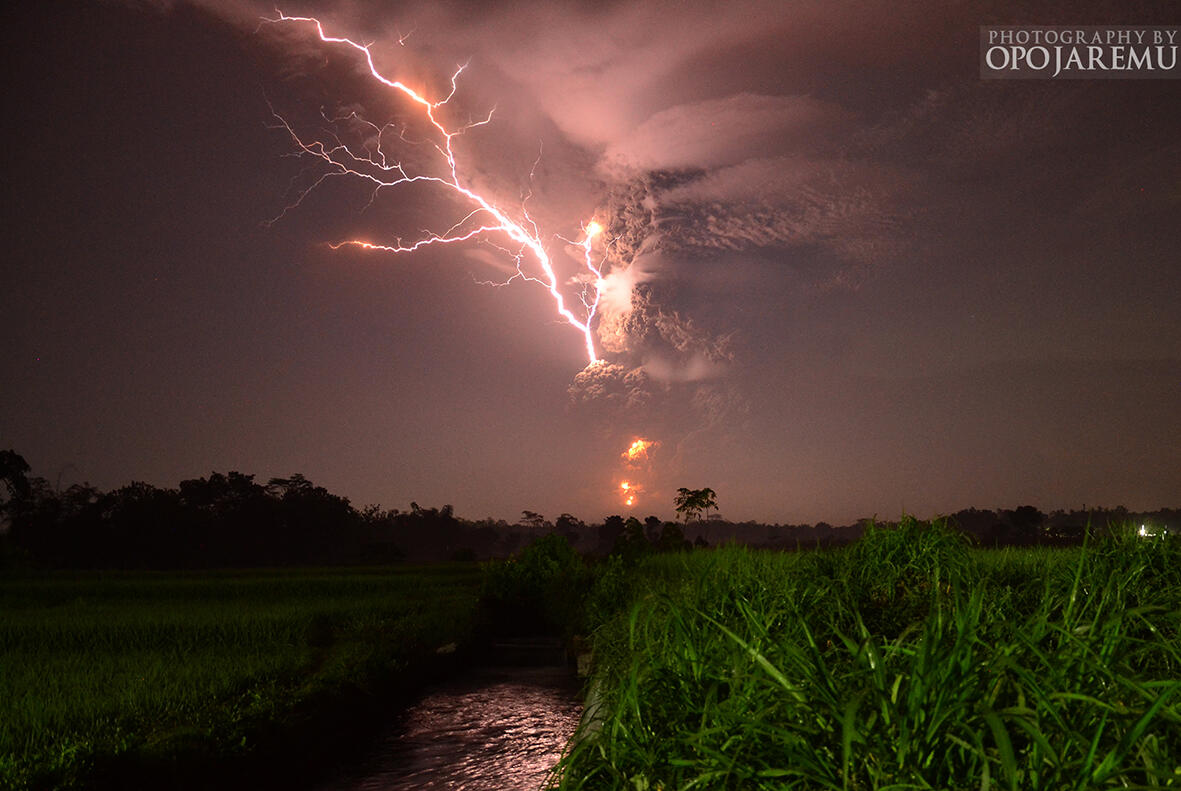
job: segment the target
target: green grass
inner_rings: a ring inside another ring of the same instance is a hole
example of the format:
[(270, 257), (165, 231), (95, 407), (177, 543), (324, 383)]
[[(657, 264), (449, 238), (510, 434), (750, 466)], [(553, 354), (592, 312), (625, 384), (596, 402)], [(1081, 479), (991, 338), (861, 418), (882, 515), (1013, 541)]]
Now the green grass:
[(1181, 787), (1181, 548), (1175, 540), (1140, 541), (1125, 531), (1077, 550), (982, 550), (970, 548), (950, 530), (906, 520), (898, 529), (870, 529), (862, 541), (846, 549), (786, 554), (731, 548), (646, 559), (628, 586), (612, 580), (615, 589), (636, 591), (629, 605), (614, 608), (595, 633), (596, 675), (603, 702), (596, 730), (578, 739), (562, 764), (562, 789), (1060, 789)]
[(0, 581), (0, 788), (63, 787), (88, 784), (96, 765), (115, 757), (163, 755), (196, 748), (219, 758), (250, 753), (255, 737), (318, 695), (421, 669), (439, 646), (469, 637), (474, 624), (481, 573), (474, 565), (421, 568), (219, 572), (195, 574), (141, 573), (60, 574)]

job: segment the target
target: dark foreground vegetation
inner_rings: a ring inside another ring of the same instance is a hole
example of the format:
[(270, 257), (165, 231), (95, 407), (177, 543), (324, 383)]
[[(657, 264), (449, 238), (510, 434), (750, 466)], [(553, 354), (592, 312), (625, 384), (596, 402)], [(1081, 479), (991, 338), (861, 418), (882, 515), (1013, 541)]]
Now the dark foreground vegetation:
[(298, 788), (344, 744), (331, 735), (372, 726), (403, 698), (490, 633), (559, 631), (575, 646), (594, 648), (586, 720), (554, 779), (564, 789), (960, 789), (1169, 788), (1181, 783), (1181, 542), (1174, 536), (1142, 537), (1134, 525), (1095, 531), (1080, 548), (979, 549), (951, 526), (904, 520), (899, 525), (870, 525), (856, 544), (788, 553), (729, 546), (704, 551), (630, 525), (609, 557), (587, 561), (553, 530), (507, 561), (376, 568), (178, 572), (26, 572), (0, 581), (0, 786), (16, 788), (97, 787), (213, 787), (275, 785)]
[(792, 553), (761, 552), (739, 547), (645, 558), (632, 568), (611, 564), (588, 598), (589, 612), (597, 613), (592, 725), (583, 729), (563, 762), (562, 789), (1061, 789), (1181, 787), (1181, 542), (1175, 537), (1142, 538), (1135, 524), (1112, 530), (1077, 549), (971, 549), (957, 530), (905, 520), (891, 530), (870, 526), (858, 542), (842, 549)]
[(379, 718), (455, 658), (456, 647), (469, 645), (478, 625), (479, 569), (470, 563), (425, 568), (233, 571), (192, 573), (114, 572), (57, 572), (0, 579), (0, 789), (49, 788), (299, 787), (317, 763), (327, 763), (366, 722)]

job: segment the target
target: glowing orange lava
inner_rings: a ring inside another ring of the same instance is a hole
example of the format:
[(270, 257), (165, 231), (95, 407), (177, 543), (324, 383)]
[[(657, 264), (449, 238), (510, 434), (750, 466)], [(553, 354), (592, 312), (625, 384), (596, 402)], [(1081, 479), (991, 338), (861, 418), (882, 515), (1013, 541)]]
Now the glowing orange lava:
[(637, 438), (622, 455), (629, 463), (636, 463), (648, 460), (648, 451), (658, 444), (654, 441)]

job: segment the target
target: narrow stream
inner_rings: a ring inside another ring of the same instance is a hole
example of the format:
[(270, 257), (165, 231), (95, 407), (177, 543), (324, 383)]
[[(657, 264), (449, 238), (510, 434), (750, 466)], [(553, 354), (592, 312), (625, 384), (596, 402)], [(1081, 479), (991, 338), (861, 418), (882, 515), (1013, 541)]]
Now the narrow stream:
[[(322, 791), (535, 791), (543, 788), (578, 723), (583, 708), (578, 696), (579, 682), (566, 665), (538, 664), (535, 657), (530, 664), (501, 664), (467, 670), (462, 677), (429, 688), (421, 699), (396, 717), (367, 760), (354, 772), (323, 787)], [(511, 661), (522, 661), (518, 653)]]

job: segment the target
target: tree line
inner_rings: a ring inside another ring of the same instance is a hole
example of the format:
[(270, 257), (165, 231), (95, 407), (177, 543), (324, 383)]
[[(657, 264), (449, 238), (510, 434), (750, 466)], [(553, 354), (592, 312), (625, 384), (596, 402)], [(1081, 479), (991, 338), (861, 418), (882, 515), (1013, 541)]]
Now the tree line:
[(541, 536), (556, 532), (584, 553), (605, 555), (677, 550), (689, 547), (679, 526), (653, 516), (642, 522), (616, 515), (592, 526), (565, 512), (552, 522), (536, 512), (524, 511), (517, 523), (490, 519), (471, 521), (456, 517), (452, 506), (424, 507), (413, 501), (407, 511), (371, 505), (360, 509), (300, 474), (260, 482), (252, 475), (234, 471), (180, 481), (175, 488), (163, 488), (139, 481), (106, 492), (85, 483), (60, 489), (31, 474), (29, 465), (17, 452), (0, 450), (0, 566), (24, 565), (69, 568), (186, 568), (383, 563), (401, 560), (471, 560), (507, 556)]
[[(252, 475), (234, 471), (184, 480), (171, 489), (138, 482), (105, 492), (84, 483), (61, 489), (34, 475), (18, 452), (0, 450), (0, 567), (17, 565), (72, 568), (190, 568), (377, 563), (398, 561), (471, 560), (508, 556), (542, 536), (558, 534), (582, 554), (631, 558), (651, 552), (678, 551), (730, 541), (780, 549), (849, 543), (861, 534), (861, 523), (845, 526), (736, 523), (707, 515), (718, 508), (713, 489), (679, 489), (674, 503), (684, 525), (651, 516), (644, 519), (614, 515), (591, 525), (566, 512), (552, 520), (527, 509), (515, 523), (491, 519), (472, 521), (456, 517), (452, 506), (424, 507), (413, 501), (407, 511), (371, 505), (360, 509), (300, 474), (260, 482)], [(983, 511), (968, 509), (952, 515), (952, 522), (984, 545), (1070, 544), (1081, 541), (1085, 527), (1140, 519), (1181, 527), (1181, 510), (1134, 514), (1122, 508), (1044, 514), (1030, 505), (1011, 510)]]

